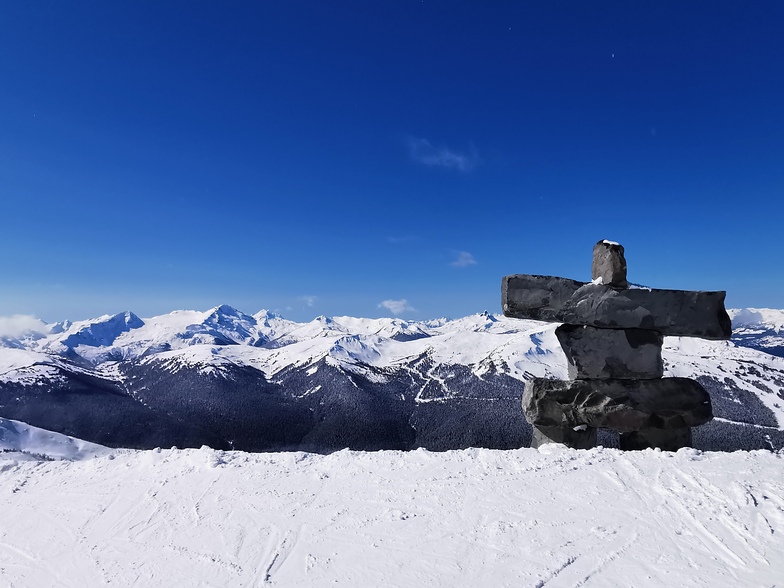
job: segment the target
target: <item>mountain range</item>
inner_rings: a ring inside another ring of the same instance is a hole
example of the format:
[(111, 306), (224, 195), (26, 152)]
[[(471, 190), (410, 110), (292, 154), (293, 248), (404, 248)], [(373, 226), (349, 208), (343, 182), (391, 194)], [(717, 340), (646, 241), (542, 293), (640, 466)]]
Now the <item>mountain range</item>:
[[(371, 319), (321, 316), (307, 323), (296, 323), (265, 310), (251, 316), (224, 304), (204, 312), (179, 311), (146, 319), (128, 311), (84, 321), (29, 325), (0, 337), (0, 416), (111, 447), (151, 448), (161, 446), (231, 448), (255, 451), (295, 449), (326, 452), (346, 447), (357, 449), (452, 449), (468, 447), (514, 448), (528, 445), (531, 433), (519, 406), (524, 381), (533, 377), (566, 378), (566, 362), (553, 331), (558, 325), (510, 318), (485, 312), (453, 320), (408, 321), (395, 318)], [(666, 376), (696, 377), (711, 394), (716, 419), (693, 433), (698, 449), (784, 448), (784, 311), (765, 309), (729, 310), (735, 334), (730, 342), (668, 337), (663, 350)], [(617, 437), (602, 431), (599, 443), (616, 447)]]

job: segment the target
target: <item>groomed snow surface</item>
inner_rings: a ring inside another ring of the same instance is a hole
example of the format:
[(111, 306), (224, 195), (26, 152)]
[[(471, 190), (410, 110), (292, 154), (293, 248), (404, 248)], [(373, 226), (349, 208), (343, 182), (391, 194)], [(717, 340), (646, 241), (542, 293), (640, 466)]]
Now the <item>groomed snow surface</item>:
[(763, 451), (724, 453), (595, 450), (575, 451), (556, 446), (540, 450), (468, 450), (434, 453), (425, 451), (364, 453), (345, 450), (325, 456), (305, 453), (253, 454), (210, 450), (117, 451), (76, 461), (30, 460), (28, 454), (0, 452), (0, 587), (183, 586), (518, 586), (522, 587), (635, 586), (780, 586), (784, 575), (784, 454)]

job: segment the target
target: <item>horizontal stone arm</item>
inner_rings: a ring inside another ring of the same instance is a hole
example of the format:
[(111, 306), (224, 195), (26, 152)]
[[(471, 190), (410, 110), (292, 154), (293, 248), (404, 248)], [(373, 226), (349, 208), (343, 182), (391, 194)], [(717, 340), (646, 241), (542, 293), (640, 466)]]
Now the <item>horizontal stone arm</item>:
[(731, 321), (724, 307), (725, 291), (713, 292), (651, 289), (620, 289), (593, 283), (586, 283), (558, 277), (518, 274), (504, 277), (502, 283), (502, 304), (504, 315), (510, 317), (616, 329), (639, 328), (657, 331), (666, 336), (686, 336), (718, 340), (731, 338)]
[(566, 381), (537, 378), (525, 383), (522, 404), (527, 420), (533, 425), (541, 427), (558, 427), (569, 429), (583, 425), (598, 428), (607, 428), (623, 433), (651, 429), (677, 429), (702, 425), (712, 419), (711, 397), (698, 382), (683, 378), (670, 378), (651, 380), (584, 380)]

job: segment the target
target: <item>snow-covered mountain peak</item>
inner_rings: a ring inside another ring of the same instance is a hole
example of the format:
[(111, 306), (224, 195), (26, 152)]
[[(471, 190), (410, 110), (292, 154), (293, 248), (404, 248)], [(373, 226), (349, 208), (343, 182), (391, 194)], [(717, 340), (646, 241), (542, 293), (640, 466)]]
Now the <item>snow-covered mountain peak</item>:
[(509, 318), (502, 315), (491, 314), (487, 312), (484, 312), (452, 320), (444, 320), (441, 325), (434, 321), (433, 330), (441, 333), (464, 331), (501, 333), (506, 332), (518, 332), (528, 330), (534, 325), (542, 325), (533, 321)]
[(734, 329), (753, 328), (758, 328), (769, 329), (779, 333), (784, 333), (784, 310), (751, 308), (744, 309), (730, 309), (728, 310)]
[[(553, 332), (556, 325), (534, 321), (514, 319), (486, 311), (454, 320), (409, 321), (398, 318), (364, 318), (322, 315), (307, 323), (296, 323), (264, 309), (250, 316), (224, 303), (206, 311), (181, 310), (143, 320), (129, 311), (73, 323), (61, 323), (37, 340), (0, 341), (0, 347), (33, 351), (56, 359), (97, 366), (142, 358), (171, 357), (190, 365), (227, 361), (261, 370), (268, 378), (291, 366), (310, 365), (326, 357), (357, 365), (392, 368), (425, 356), (438, 365), (463, 365), (475, 374), (502, 373), (523, 380), (534, 375), (560, 377), (565, 371), (565, 360)], [(696, 357), (694, 369), (699, 370), (703, 362), (698, 356), (718, 353), (727, 357), (737, 355), (734, 345), (756, 348), (775, 355), (784, 343), (776, 330), (784, 321), (784, 312), (764, 309), (730, 311), (736, 324), (738, 334), (727, 348), (712, 347), (704, 352), (681, 346), (677, 353)], [(13, 366), (24, 363), (22, 356), (15, 356)], [(210, 351), (201, 354), (202, 347)]]
[(376, 346), (380, 342), (378, 338), (369, 337), (358, 335), (349, 335), (340, 338), (333, 344), (329, 351), (329, 356), (333, 358), (352, 362), (359, 362), (369, 365), (373, 365), (381, 358), (381, 354)]
[(733, 329), (733, 339), (737, 344), (761, 350), (784, 358), (784, 310), (751, 308), (745, 309), (728, 309), (728, 313), (732, 321)]
[(60, 343), (66, 347), (72, 349), (81, 345), (93, 347), (110, 346), (121, 334), (144, 326), (145, 322), (129, 310), (113, 315), (104, 315), (96, 319), (72, 323), (68, 329), (63, 331)]
[(396, 318), (382, 318), (374, 319), (345, 316), (333, 317), (333, 324), (340, 325), (341, 329), (347, 332), (368, 335), (375, 335), (397, 341), (407, 341), (427, 337), (432, 334), (425, 323), (408, 321)]
[[(210, 310), (208, 316), (202, 321), (201, 325), (190, 325), (193, 331), (213, 336), (217, 343), (255, 344), (258, 340), (257, 321), (253, 316), (241, 312), (228, 305), (222, 305)], [(199, 327), (207, 327), (206, 330)]]
[(288, 320), (273, 312), (263, 310), (253, 315), (256, 322), (256, 328), (260, 338), (256, 344), (260, 344), (262, 340), (267, 344), (276, 341), (301, 325), (298, 323)]
[(252, 315), (256, 321), (262, 323), (266, 321), (279, 319), (283, 318), (280, 315), (272, 311), (266, 309), (262, 309), (256, 313)]
[(253, 315), (247, 314), (227, 304), (222, 304), (207, 311), (207, 320), (240, 321), (250, 324), (254, 324), (257, 322), (257, 318)]
[(322, 315), (317, 317), (310, 322), (298, 325), (288, 333), (288, 337), (295, 341), (303, 340), (307, 338), (322, 337), (339, 336), (348, 332), (343, 326), (332, 318)]
[(51, 334), (58, 334), (68, 330), (72, 327), (73, 322), (69, 320), (58, 322), (47, 325), (48, 331)]

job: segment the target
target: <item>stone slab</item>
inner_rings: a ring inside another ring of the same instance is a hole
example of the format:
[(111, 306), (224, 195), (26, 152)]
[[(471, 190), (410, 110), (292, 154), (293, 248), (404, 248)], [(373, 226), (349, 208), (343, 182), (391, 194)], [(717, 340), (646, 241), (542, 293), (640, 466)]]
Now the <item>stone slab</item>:
[(658, 448), (665, 451), (676, 451), (685, 447), (691, 447), (692, 443), (692, 433), (691, 428), (680, 428), (676, 429), (646, 429), (639, 431), (620, 434), (620, 449), (625, 450), (641, 450), (651, 448)]
[(502, 305), (505, 316), (519, 318), (616, 329), (637, 328), (659, 331), (663, 336), (688, 336), (709, 339), (729, 339), (731, 335), (731, 322), (724, 307), (725, 291), (711, 292), (649, 289), (617, 289), (600, 284), (586, 283), (560, 277), (518, 274), (504, 277), (502, 281)]
[(663, 338), (660, 332), (641, 329), (604, 329), (586, 326), (564, 324), (558, 327), (555, 332), (567, 359), (569, 379), (648, 379), (661, 378), (663, 374), (663, 365), (661, 353)]
[(597, 428), (605, 428), (624, 433), (651, 428), (660, 429), (674, 429), (698, 426), (713, 419), (710, 396), (698, 382), (685, 378), (671, 378), (648, 380), (577, 380), (569, 381), (535, 378), (525, 383), (522, 404), (527, 421), (538, 427), (550, 427), (573, 428), (582, 425)]
[(596, 281), (599, 280), (603, 285), (619, 288), (628, 288), (627, 275), (627, 266), (624, 254), (624, 249), (622, 245), (608, 240), (602, 240), (595, 245), (593, 250), (592, 267), (592, 280)]

